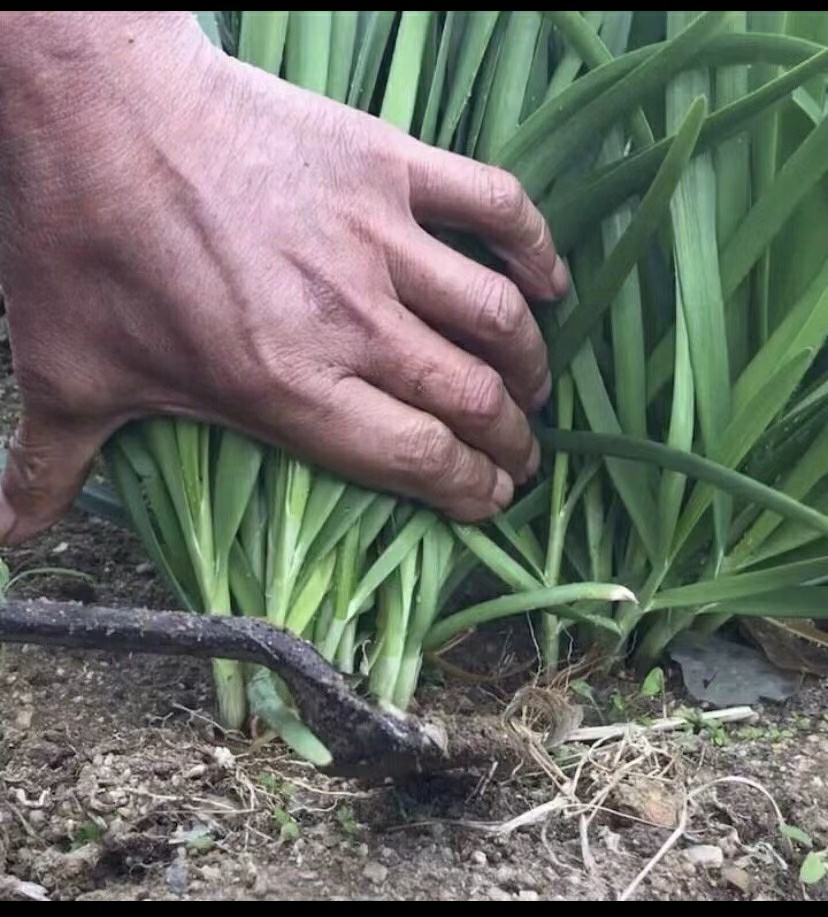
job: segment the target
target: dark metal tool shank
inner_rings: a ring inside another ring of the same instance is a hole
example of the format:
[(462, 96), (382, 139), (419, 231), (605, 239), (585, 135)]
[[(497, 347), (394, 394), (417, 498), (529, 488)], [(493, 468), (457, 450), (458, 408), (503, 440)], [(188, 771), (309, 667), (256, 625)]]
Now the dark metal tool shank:
[(243, 618), (201, 617), (189, 614), (130, 611), (43, 602), (10, 602), (0, 608), (0, 643), (26, 644), (120, 653), (230, 660), (263, 666), (278, 675), (289, 688), (301, 718), (327, 748), (333, 758), (332, 775), (360, 779), (409, 778), (437, 764), (444, 754), (427, 729), (415, 721), (384, 714), (354, 694), (345, 679), (322, 658), (312, 645), (263, 621)]

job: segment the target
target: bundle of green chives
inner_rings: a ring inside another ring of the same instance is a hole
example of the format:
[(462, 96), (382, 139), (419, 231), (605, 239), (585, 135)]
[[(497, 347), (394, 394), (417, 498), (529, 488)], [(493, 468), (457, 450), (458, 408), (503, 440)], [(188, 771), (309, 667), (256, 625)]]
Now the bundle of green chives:
[[(369, 493), (234, 434), (185, 422), (153, 420), (122, 431), (108, 447), (111, 472), (134, 525), (183, 606), (196, 612), (261, 617), (311, 639), (342, 671), (363, 674), (373, 697), (400, 711), (411, 705), (425, 654), (490, 621), (519, 615), (539, 624), (546, 664), (558, 664), (564, 638), (624, 651), (635, 635), (643, 660), (659, 655), (676, 635), (691, 626), (710, 631), (734, 616), (815, 617), (828, 610), (823, 584), (828, 577), (828, 451), (828, 376), (816, 361), (828, 335), (828, 255), (823, 228), (828, 209), (827, 29), (817, 13), (786, 14), (778, 21), (747, 13), (481, 11), (247, 12), (198, 15), (234, 54), (304, 87), (370, 111), (432, 144), (504, 166), (519, 176), (547, 215), (571, 264), (576, 290), (557, 312), (538, 313), (548, 335), (557, 389), (541, 435), (550, 452), (542, 476), (511, 511), (485, 530), (460, 526), (386, 495)], [(263, 718), (310, 762), (328, 764), (328, 753), (297, 719), (284, 686), (266, 672), (217, 661), (216, 682), (222, 717), (238, 728), (249, 711)], [(458, 612), (458, 588), (482, 567), (503, 583), (503, 596)]]

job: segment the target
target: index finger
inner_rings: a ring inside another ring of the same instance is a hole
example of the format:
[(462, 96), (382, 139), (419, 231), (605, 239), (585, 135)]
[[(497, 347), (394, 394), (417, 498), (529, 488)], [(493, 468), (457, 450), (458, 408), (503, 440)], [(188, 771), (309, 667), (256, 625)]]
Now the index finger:
[(530, 299), (557, 299), (565, 296), (569, 288), (569, 275), (564, 262), (559, 258), (549, 227), (516, 178), (506, 171), (479, 163), (461, 156), (426, 147), (419, 147), (410, 166), (412, 210), (418, 221), (442, 225), (472, 233), (485, 239), (494, 252), (506, 261), (513, 278)]

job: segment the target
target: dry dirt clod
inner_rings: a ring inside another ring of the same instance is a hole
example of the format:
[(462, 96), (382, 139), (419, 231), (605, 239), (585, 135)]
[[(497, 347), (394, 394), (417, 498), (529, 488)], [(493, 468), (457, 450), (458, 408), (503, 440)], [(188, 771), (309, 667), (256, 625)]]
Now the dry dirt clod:
[(721, 870), (724, 865), (724, 854), (720, 847), (714, 846), (697, 846), (686, 851), (685, 855), (692, 865), (698, 869)]
[[(46, 825), (47, 819), (47, 814), (41, 809), (37, 809), (28, 814), (29, 823), (33, 829), (38, 829), (42, 828)], [(2, 866), (2, 859), (0, 856), (0, 866)]]
[(15, 719), (15, 727), (25, 733), (28, 733), (32, 725), (34, 714), (33, 708), (22, 708)]
[(54, 849), (50, 849), (38, 855), (36, 859), (35, 872), (38, 876), (42, 876), (50, 888), (64, 884), (83, 883), (90, 875), (101, 859), (101, 848), (96, 844), (90, 844), (70, 853), (61, 853)]
[(613, 795), (614, 800), (619, 810), (628, 812), (646, 823), (667, 830), (673, 830), (678, 826), (681, 806), (669, 786), (659, 781), (635, 777), (618, 785)]
[(381, 886), (385, 884), (388, 878), (389, 872), (388, 868), (380, 863), (376, 862), (372, 862), (367, 864), (363, 872), (364, 878), (374, 886)]
[(502, 888), (513, 888), (517, 891), (518, 881), (518, 870), (514, 867), (509, 865), (505, 865), (498, 868), (495, 877), (498, 886)]
[(722, 878), (727, 885), (735, 889), (745, 896), (750, 896), (754, 886), (754, 881), (747, 871), (741, 868), (735, 867), (726, 867), (722, 873)]
[(487, 892), (487, 896), (490, 901), (497, 902), (512, 902), (514, 899), (511, 894), (498, 887), (490, 887)]

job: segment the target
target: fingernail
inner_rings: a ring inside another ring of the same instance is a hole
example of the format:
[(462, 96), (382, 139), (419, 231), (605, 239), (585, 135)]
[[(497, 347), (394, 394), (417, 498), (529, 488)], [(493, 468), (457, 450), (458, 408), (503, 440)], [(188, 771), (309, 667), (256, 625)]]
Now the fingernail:
[(553, 389), (553, 384), (551, 374), (549, 374), (546, 381), (541, 389), (538, 393), (532, 400), (530, 404), (530, 412), (535, 413), (540, 411), (546, 406), (550, 399)]
[(510, 506), (514, 500), (515, 488), (514, 483), (510, 475), (502, 470), (498, 470), (497, 481), (493, 497), (494, 501), (500, 510), (504, 510)]
[(569, 293), (571, 282), (570, 275), (567, 266), (562, 258), (558, 258), (553, 272), (552, 281), (553, 288), (556, 296), (562, 299)]
[(543, 302), (556, 299), (557, 295), (556, 289), (547, 272), (535, 264), (529, 267), (515, 263), (511, 268), (510, 273), (512, 279), (519, 287), (529, 301)]

